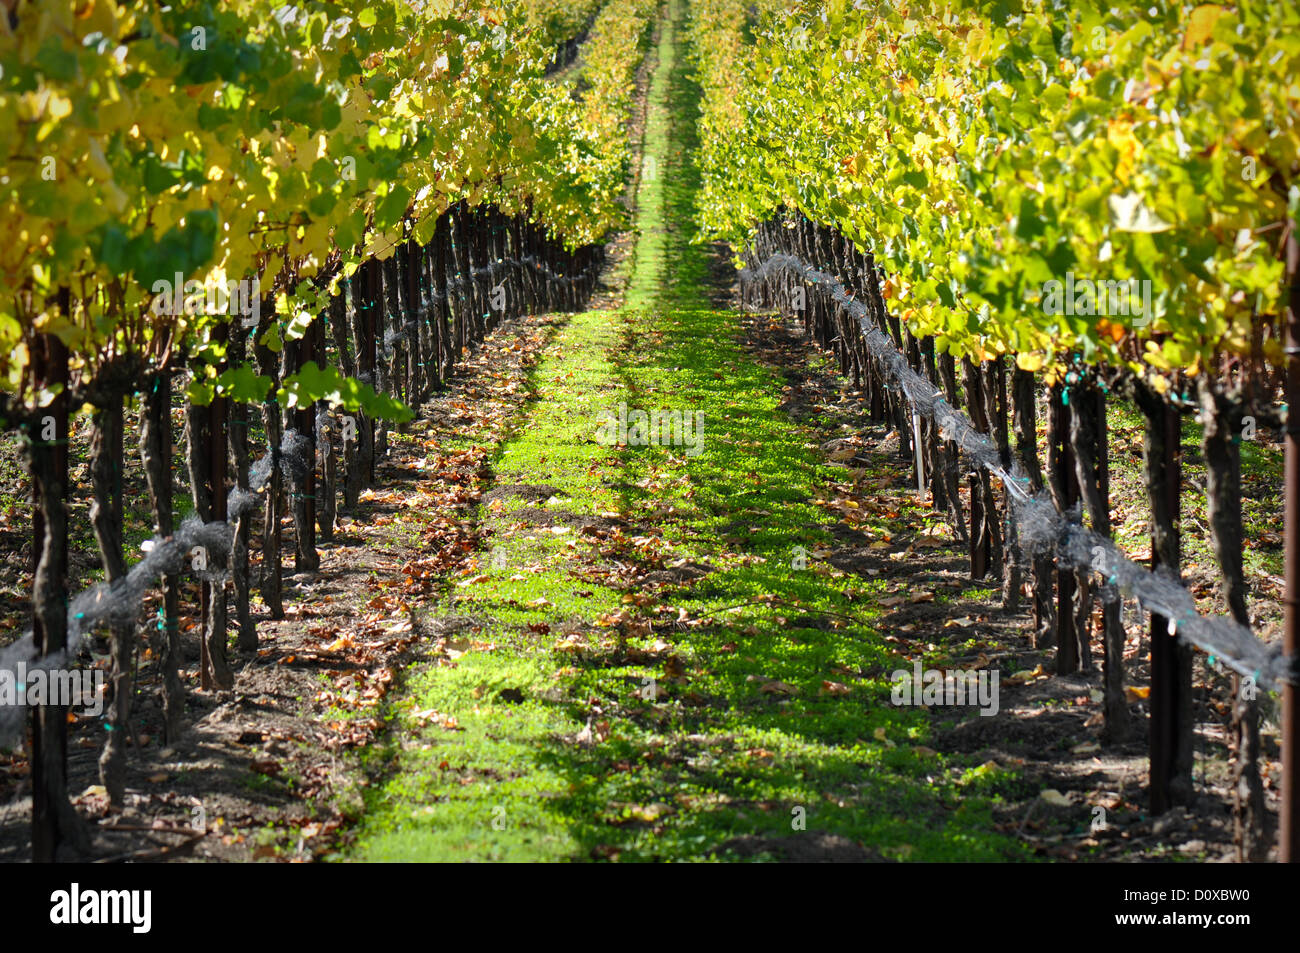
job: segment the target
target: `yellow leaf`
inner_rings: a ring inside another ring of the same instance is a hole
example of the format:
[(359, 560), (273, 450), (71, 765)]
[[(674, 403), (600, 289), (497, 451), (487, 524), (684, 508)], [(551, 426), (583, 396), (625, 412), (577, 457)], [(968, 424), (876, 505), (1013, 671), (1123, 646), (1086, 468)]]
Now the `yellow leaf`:
[(1109, 120), (1107, 130), (1107, 141), (1119, 152), (1119, 159), (1116, 170), (1117, 174), (1122, 181), (1127, 181), (1129, 177), (1141, 147), (1133, 131), (1133, 123), (1122, 120)]
[(1040, 663), (1034, 670), (1018, 672), (1003, 679), (1002, 680), (1004, 684), (1023, 684), (1034, 680), (1040, 677), (1046, 677), (1047, 674)]
[(1218, 5), (1206, 4), (1197, 7), (1190, 15), (1183, 45), (1184, 50), (1198, 46), (1208, 40), (1222, 11)]
[(1031, 373), (1041, 370), (1045, 363), (1045, 357), (1041, 353), (1035, 352), (1028, 353), (1018, 353), (1016, 359), (1018, 368)]
[(671, 807), (666, 804), (657, 802), (649, 805), (632, 807), (629, 811), (629, 815), (634, 819), (652, 823), (671, 811)]

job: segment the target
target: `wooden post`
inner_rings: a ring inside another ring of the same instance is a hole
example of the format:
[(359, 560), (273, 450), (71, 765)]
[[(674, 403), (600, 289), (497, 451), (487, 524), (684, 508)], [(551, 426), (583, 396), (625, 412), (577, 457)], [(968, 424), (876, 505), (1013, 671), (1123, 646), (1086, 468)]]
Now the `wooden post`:
[[(33, 344), (34, 389), (60, 388), (40, 419), (52, 418), (52, 429), (42, 424), (31, 436), (34, 515), (33, 522), (33, 634), (38, 654), (43, 657), (65, 650), (67, 637), (67, 526), (66, 503), (68, 463), (68, 350), (55, 335), (38, 335)], [(43, 705), (33, 711), (32, 752), (32, 849), (34, 862), (53, 862), (64, 843), (83, 846), (86, 838), (67, 792), (67, 707)], [(58, 306), (67, 315), (70, 303), (67, 289), (59, 291)]]
[[(996, 518), (996, 514), (986, 512), (986, 500), (984, 490), (984, 478), (980, 472), (973, 472), (969, 479), (970, 495), (970, 536), (969, 540), (970, 574), (972, 581), (987, 577), (991, 555), (990, 522)], [(967, 406), (973, 426), (981, 433), (988, 434), (990, 430), (983, 390), (983, 382), (980, 368), (968, 357), (962, 357), (963, 381)]]
[[(229, 556), (225, 554), (209, 554), (208, 568), (215, 576), (203, 585), (208, 597), (207, 612), (201, 650), (201, 688), (231, 689), (235, 681), (227, 659), (227, 611), (224, 572), (229, 566)], [(212, 520), (222, 522), (227, 518), (226, 480), (228, 467), (227, 416), (227, 397), (217, 395), (208, 406), (208, 470)], [(214, 341), (225, 342), (230, 327), (223, 323), (214, 328)]]
[[(1059, 383), (1052, 387), (1049, 409), (1048, 455), (1053, 494), (1058, 508), (1064, 513), (1079, 499), (1070, 433), (1070, 409), (1067, 390)], [(1057, 674), (1069, 674), (1078, 671), (1080, 663), (1079, 648), (1073, 608), (1075, 585), (1074, 570), (1067, 568), (1057, 570), (1057, 610), (1056, 614)]]
[[(1289, 280), (1289, 295), (1286, 313), (1286, 392), (1288, 409), (1285, 440), (1285, 579), (1283, 645), (1285, 653), (1294, 659), (1300, 651), (1300, 245), (1296, 233), (1297, 222), (1292, 219), (1285, 249), (1286, 274)], [(1300, 801), (1300, 742), (1297, 736), (1297, 687), (1287, 683), (1282, 692), (1283, 768), (1279, 855), (1281, 862), (1300, 862), (1300, 820), (1296, 816)]]
[[(1169, 632), (1169, 620), (1154, 613), (1151, 618), (1150, 773), (1149, 803), (1152, 815), (1163, 813), (1175, 805), (1189, 803), (1192, 795), (1191, 694), (1191, 648), (1178, 642)], [(1180, 537), (1178, 529), (1181, 477), (1180, 417), (1177, 411), (1155, 395), (1151, 395), (1160, 405), (1147, 408), (1148, 422), (1146, 476), (1152, 498), (1152, 569), (1163, 566), (1177, 575), (1180, 562)]]

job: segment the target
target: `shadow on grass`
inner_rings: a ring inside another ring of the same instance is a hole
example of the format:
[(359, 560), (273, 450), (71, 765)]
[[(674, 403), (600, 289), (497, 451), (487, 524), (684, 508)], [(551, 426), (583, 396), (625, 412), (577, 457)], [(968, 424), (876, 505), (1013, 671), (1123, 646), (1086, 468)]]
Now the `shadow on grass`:
[[(630, 526), (615, 544), (526, 529), (510, 545), (510, 566), (460, 596), (455, 610), (477, 616), (483, 649), (417, 673), (394, 708), (388, 779), (367, 797), (372, 813), (359, 853), (379, 859), (571, 859), (676, 860), (778, 856), (792, 839), (831, 836), (857, 845), (861, 859), (985, 860), (1021, 856), (1013, 840), (994, 831), (989, 803), (1006, 777), (944, 758), (923, 746), (927, 722), (921, 710), (891, 705), (887, 672), (899, 665), (875, 629), (877, 585), (817, 561), (795, 569), (795, 546), (811, 551), (831, 541), (832, 517), (814, 502), (834, 475), (815, 457), (809, 436), (779, 412), (780, 377), (746, 355), (735, 340), (736, 316), (698, 307), (707, 297), (708, 257), (686, 234), (698, 177), (691, 163), (697, 93), (681, 50), (661, 51), (660, 89), (652, 97), (646, 150), (661, 157), (662, 176), (641, 195), (636, 270), (623, 312), (578, 316), (566, 330), (557, 355), (535, 370), (539, 402), (498, 460), (497, 471), (529, 485), (554, 484), (568, 495), (564, 509), (617, 510)], [(704, 436), (698, 456), (679, 446), (600, 448), (591, 437), (599, 402), (705, 413)], [(619, 587), (663, 564), (702, 567), (703, 576), (657, 592)], [(601, 568), (621, 563), (618, 573), (594, 582), (583, 576), (588, 545)], [(608, 620), (620, 614), (632, 623), (619, 640)], [(681, 3), (673, 0), (674, 32), (682, 32)], [(504, 534), (514, 510), (496, 515)], [(581, 649), (564, 648), (562, 638), (578, 638)]]

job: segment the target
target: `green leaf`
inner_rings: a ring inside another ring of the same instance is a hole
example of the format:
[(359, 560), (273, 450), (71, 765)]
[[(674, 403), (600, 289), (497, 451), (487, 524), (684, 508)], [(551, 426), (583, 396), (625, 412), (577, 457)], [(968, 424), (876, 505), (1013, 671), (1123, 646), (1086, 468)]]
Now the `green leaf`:
[(233, 400), (244, 403), (260, 403), (265, 400), (272, 382), (270, 377), (257, 374), (250, 365), (245, 364), (225, 370), (216, 380), (216, 392)]
[(201, 379), (195, 378), (186, 386), (186, 396), (190, 403), (197, 406), (205, 406), (211, 403), (215, 395), (215, 389), (212, 381), (207, 379)]
[(388, 195), (375, 211), (375, 228), (381, 231), (396, 226), (402, 219), (409, 203), (411, 194), (409, 189), (404, 186), (399, 185), (390, 190)]
[(409, 421), (415, 415), (404, 404), (386, 395), (376, 393), (371, 387), (353, 378), (346, 377), (334, 368), (321, 368), (313, 361), (308, 361), (294, 374), (285, 379), (277, 395), (278, 399), (291, 409), (305, 408), (321, 399), (351, 412), (364, 411), (371, 416), (399, 422)]

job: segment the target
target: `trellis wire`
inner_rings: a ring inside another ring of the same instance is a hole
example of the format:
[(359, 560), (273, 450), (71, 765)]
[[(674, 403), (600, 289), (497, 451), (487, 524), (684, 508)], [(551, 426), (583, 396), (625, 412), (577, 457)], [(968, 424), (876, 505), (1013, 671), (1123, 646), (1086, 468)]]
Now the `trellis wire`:
[(1153, 572), (1129, 559), (1111, 540), (1081, 525), (1077, 508), (1066, 514), (1057, 509), (1048, 491), (1030, 492), (1031, 481), (1015, 461), (1005, 468), (997, 447), (959, 410), (951, 405), (931, 382), (913, 370), (887, 334), (873, 324), (865, 304), (846, 292), (840, 281), (790, 255), (777, 252), (753, 270), (742, 270), (741, 283), (760, 280), (777, 269), (789, 270), (820, 289), (857, 321), (866, 347), (917, 412), (934, 421), (942, 438), (955, 442), (965, 456), (1000, 479), (1008, 491), (1011, 518), (1017, 524), (1019, 545), (1028, 555), (1053, 554), (1058, 566), (1083, 569), (1097, 573), (1106, 585), (1101, 596), (1109, 601), (1118, 595), (1135, 599), (1142, 608), (1170, 620), (1170, 633), (1221, 660), (1229, 668), (1254, 680), (1258, 688), (1277, 691), (1283, 683), (1298, 684), (1295, 660), (1257, 638), (1249, 628), (1226, 616), (1201, 616), (1192, 595), (1172, 576)]
[[(21, 661), (29, 673), (37, 670), (52, 671), (71, 664), (79, 652), (86, 633), (100, 624), (134, 624), (148, 590), (164, 575), (179, 573), (196, 547), (201, 547), (207, 556), (230, 554), (233, 543), (234, 521), (260, 501), (260, 492), (271, 477), (272, 454), (268, 452), (249, 471), (249, 489), (234, 487), (227, 494), (227, 521), (203, 522), (196, 514), (190, 514), (170, 538), (154, 537), (145, 545), (146, 553), (123, 577), (85, 588), (71, 600), (67, 612), (67, 638), (64, 650), (40, 657), (32, 631), (27, 631), (20, 640), (0, 650), (0, 670), (17, 683), (16, 668)], [(312, 465), (310, 440), (295, 430), (287, 430), (280, 446), (280, 467), (293, 489), (300, 490)], [(19, 705), (0, 705), (0, 746), (10, 747), (21, 733), (27, 706)], [(229, 576), (228, 570), (197, 570), (198, 575), (219, 585)]]

